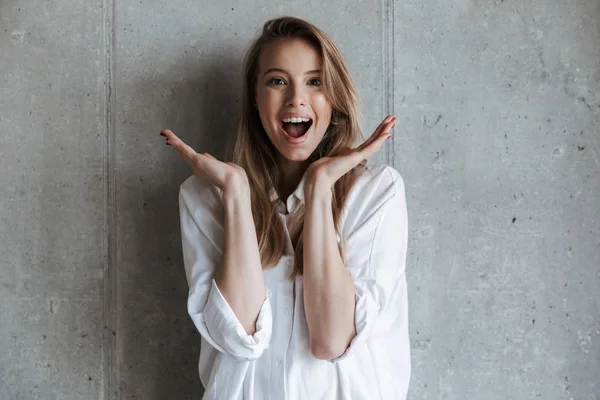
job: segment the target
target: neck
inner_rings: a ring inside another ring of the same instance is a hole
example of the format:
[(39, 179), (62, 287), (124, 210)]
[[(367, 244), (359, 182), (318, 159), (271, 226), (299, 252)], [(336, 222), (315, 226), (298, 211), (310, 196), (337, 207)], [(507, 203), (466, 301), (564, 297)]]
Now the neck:
[(282, 159), (278, 161), (278, 166), (280, 174), (280, 179), (278, 183), (280, 198), (285, 201), (294, 191), (300, 182), (308, 166), (307, 161), (291, 161), (286, 159)]

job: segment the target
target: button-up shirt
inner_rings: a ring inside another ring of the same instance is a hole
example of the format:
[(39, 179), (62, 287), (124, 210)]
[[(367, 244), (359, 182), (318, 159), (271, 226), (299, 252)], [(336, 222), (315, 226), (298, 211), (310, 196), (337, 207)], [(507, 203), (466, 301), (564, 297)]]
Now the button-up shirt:
[(288, 277), (295, 261), (286, 219), (304, 199), (304, 177), (294, 192), (283, 203), (273, 188), (269, 195), (282, 221), (287, 241), (287, 251), (275, 267), (263, 270), (266, 287), (266, 297), (259, 311), (254, 335), (247, 333), (215, 283), (213, 271), (221, 265), (225, 240), (222, 190), (192, 175), (180, 186), (179, 203), (184, 266), (189, 287), (187, 310), (202, 339), (198, 365), (200, 378), (205, 390), (203, 399), (218, 400), (305, 400), (402, 400), (406, 398), (411, 372), (407, 291), (405, 268), (407, 249), (407, 214), (404, 182), (399, 172), (389, 165), (370, 166), (358, 177), (348, 196), (341, 215), (341, 238), (347, 258), (346, 266), (353, 280), (356, 295), (355, 318), (356, 335), (342, 355), (330, 360), (316, 359), (311, 353), (303, 297), (303, 278), (300, 274), (291, 281)]

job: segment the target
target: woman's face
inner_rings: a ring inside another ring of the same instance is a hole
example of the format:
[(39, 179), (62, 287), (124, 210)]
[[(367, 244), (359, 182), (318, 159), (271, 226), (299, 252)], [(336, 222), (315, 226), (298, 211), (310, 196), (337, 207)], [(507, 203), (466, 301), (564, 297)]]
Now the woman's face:
[[(330, 122), (332, 109), (323, 91), (321, 77), (321, 58), (317, 51), (305, 40), (294, 38), (286, 38), (265, 46), (260, 54), (256, 90), (256, 100), (261, 122), (269, 138), (284, 159), (279, 161), (306, 161), (321, 141)], [(289, 120), (293, 117), (302, 119)]]

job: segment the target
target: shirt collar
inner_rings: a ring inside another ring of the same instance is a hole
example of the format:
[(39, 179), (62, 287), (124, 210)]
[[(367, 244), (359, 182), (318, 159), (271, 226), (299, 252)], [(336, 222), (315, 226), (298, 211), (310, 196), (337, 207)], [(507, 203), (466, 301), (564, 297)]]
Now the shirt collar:
[[(304, 186), (306, 178), (306, 174), (304, 174), (295, 190), (293, 192), (291, 196), (295, 196), (295, 198), (299, 200), (300, 203), (304, 203)], [(272, 203), (276, 201), (279, 197), (278, 193), (274, 187), (271, 187), (269, 197), (270, 195), (270, 200)]]

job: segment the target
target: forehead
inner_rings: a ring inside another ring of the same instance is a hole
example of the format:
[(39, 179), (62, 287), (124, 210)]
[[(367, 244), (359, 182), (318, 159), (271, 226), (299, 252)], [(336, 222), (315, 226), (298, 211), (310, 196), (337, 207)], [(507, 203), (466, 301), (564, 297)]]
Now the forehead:
[(305, 40), (297, 38), (285, 38), (269, 44), (263, 48), (259, 57), (259, 71), (264, 71), (270, 68), (281, 68), (291, 73), (303, 73), (310, 70), (319, 69), (321, 66), (321, 58), (316, 48)]

